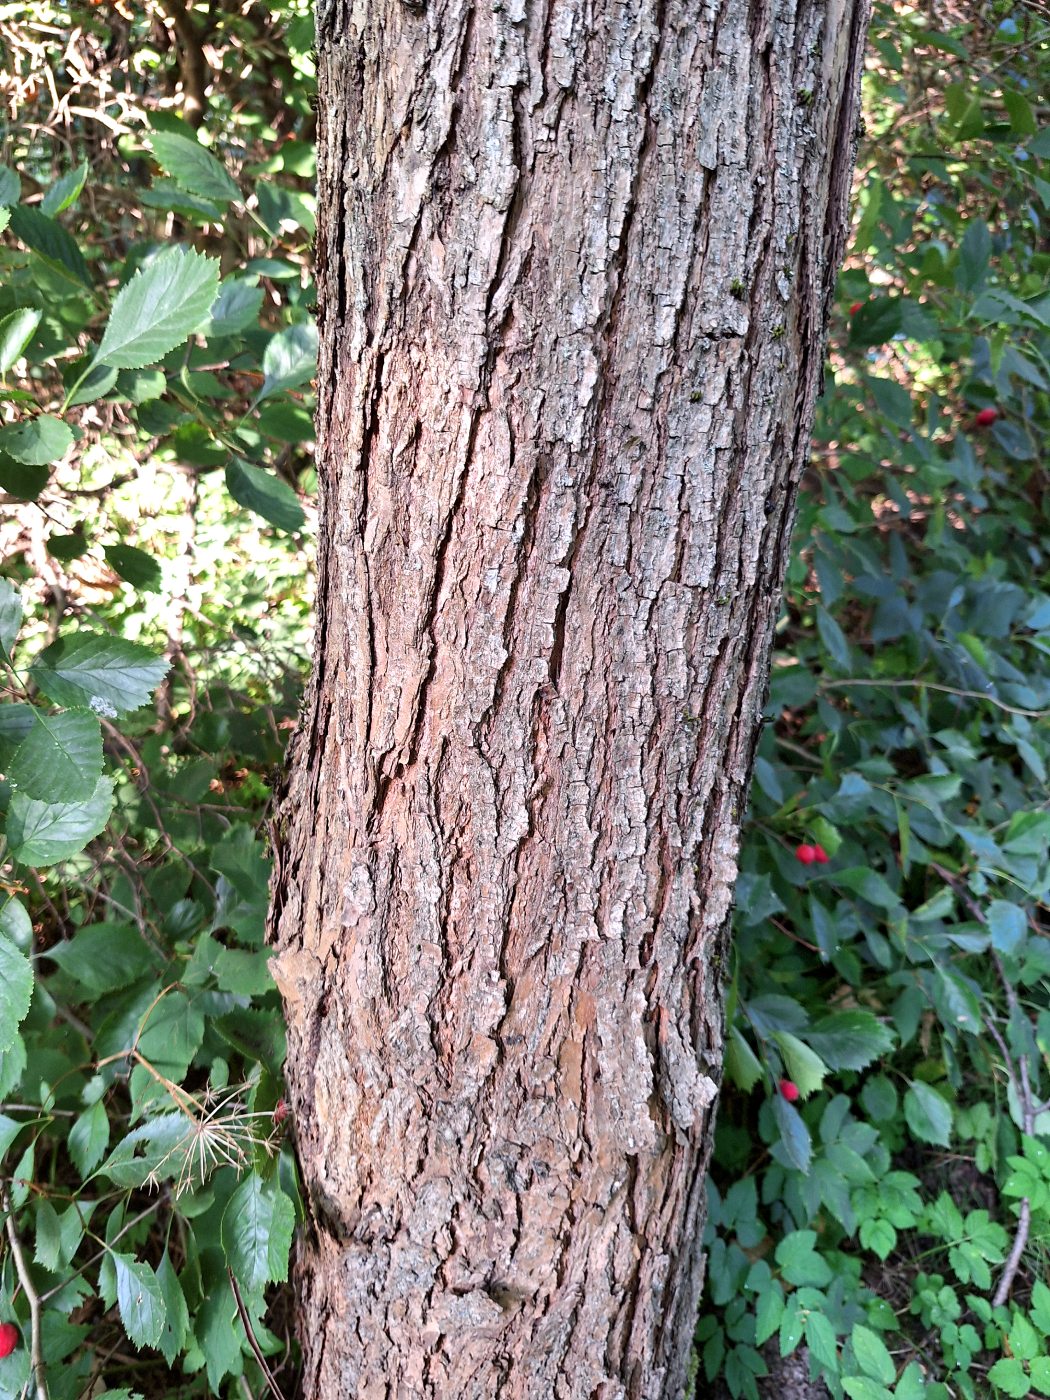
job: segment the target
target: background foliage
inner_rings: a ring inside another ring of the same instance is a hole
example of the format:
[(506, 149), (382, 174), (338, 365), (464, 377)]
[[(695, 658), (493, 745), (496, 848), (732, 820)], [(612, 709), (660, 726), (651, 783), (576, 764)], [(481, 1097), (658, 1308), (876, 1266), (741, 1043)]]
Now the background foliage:
[[(262, 941), (268, 874), (266, 808), (306, 665), (312, 507), (312, 24), (306, 3), (74, 2), (0, 6), (7, 69), (0, 79), (0, 493), (0, 811), (0, 1154), (0, 1400), (47, 1385), (53, 1397), (293, 1394), (296, 1363), (286, 1287), (290, 1241), (301, 1210), (280, 1082), (284, 1038)], [(829, 377), (803, 497), (744, 848), (730, 980), (728, 1072), (710, 1188), (708, 1285), (695, 1350), (696, 1392), (755, 1397), (780, 1356), (799, 1352), (817, 1387), (854, 1400), (1050, 1395), (1050, 1014), (1047, 930), (1050, 628), (1044, 457), (1050, 316), (1046, 279), (1048, 21), (1040, 5), (878, 6), (870, 51), (853, 244), (832, 329)]]

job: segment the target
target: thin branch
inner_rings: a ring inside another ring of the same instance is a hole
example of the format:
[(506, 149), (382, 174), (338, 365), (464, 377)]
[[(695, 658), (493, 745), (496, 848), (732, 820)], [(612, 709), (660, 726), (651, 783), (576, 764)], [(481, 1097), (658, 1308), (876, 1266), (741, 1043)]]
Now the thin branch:
[(43, 1356), (41, 1330), (41, 1301), (30, 1275), (16, 1227), (11, 1202), (9, 1186), (5, 1181), (2, 1191), (2, 1204), (6, 1217), (6, 1228), (19, 1279), (29, 1304), (31, 1319), (31, 1369), (37, 1400), (49, 1400)]
[(895, 688), (924, 688), (963, 698), (982, 700), (1008, 713), (1024, 717), (1040, 719), (1050, 717), (1050, 709), (1036, 710), (1014, 706), (984, 692), (958, 688), (920, 678), (904, 680), (869, 678), (846, 678), (846, 679), (822, 681), (819, 687), (823, 690), (854, 687)]
[(251, 1321), (244, 1304), (237, 1281), (232, 1270), (228, 1267), (227, 1272), (231, 1288), (236, 1302), (237, 1310), (249, 1344), (269, 1389), (276, 1400), (286, 1400), (271, 1371), (255, 1336)]

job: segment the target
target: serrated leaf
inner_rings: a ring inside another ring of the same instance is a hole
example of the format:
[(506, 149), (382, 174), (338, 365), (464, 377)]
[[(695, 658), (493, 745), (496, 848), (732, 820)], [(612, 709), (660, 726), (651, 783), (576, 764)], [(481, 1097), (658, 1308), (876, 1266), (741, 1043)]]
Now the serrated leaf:
[(95, 790), (102, 768), (102, 736), (98, 717), (89, 711), (75, 710), (49, 715), (34, 707), (32, 728), (9, 762), (7, 776), (17, 789), (31, 798), (50, 803), (74, 803), (86, 801)]
[(34, 418), (18, 423), (9, 423), (0, 428), (0, 450), (18, 462), (31, 466), (41, 466), (56, 462), (62, 458), (73, 444), (74, 438), (71, 428), (60, 419), (52, 415), (40, 414)]
[(156, 363), (200, 328), (207, 319), (218, 289), (219, 262), (180, 246), (163, 251), (139, 270), (116, 296), (95, 362), (119, 369), (139, 369)]
[(777, 1094), (772, 1103), (774, 1116), (781, 1136), (781, 1142), (790, 1165), (804, 1173), (808, 1173), (812, 1157), (812, 1141), (808, 1128), (796, 1109)]
[(924, 1142), (945, 1146), (950, 1144), (952, 1124), (952, 1111), (950, 1105), (930, 1086), (920, 1081), (913, 1081), (904, 1096), (904, 1112), (906, 1121), (914, 1136)]
[(11, 210), (10, 228), (23, 243), (54, 268), (89, 289), (93, 285), (91, 273), (78, 245), (67, 230), (36, 207), (21, 205)]
[(34, 867), (50, 865), (79, 853), (105, 826), (113, 806), (113, 786), (110, 780), (104, 777), (99, 779), (94, 791), (86, 801), (74, 803), (51, 803), (36, 801), (19, 792), (12, 797), (8, 813), (7, 834), (10, 852), (15, 860)]
[(58, 640), (39, 654), (29, 670), (41, 690), (56, 704), (85, 707), (111, 717), (132, 712), (146, 703), (169, 669), (169, 663), (139, 644), (90, 632), (82, 632)]
[(42, 312), (36, 308), (19, 308), (0, 319), (0, 374), (6, 373), (19, 359), (35, 332), (41, 320)]
[(856, 1359), (865, 1375), (887, 1386), (893, 1383), (896, 1375), (896, 1369), (891, 1356), (883, 1341), (875, 1332), (859, 1323), (852, 1328), (851, 1341)]
[(749, 1092), (763, 1076), (763, 1068), (755, 1053), (736, 1026), (731, 1028), (726, 1047), (724, 1069), (731, 1082), (745, 1092)]
[(18, 203), (21, 195), (21, 189), (19, 176), (15, 171), (5, 165), (0, 164), (0, 207), (8, 207)]
[(301, 528), (305, 521), (305, 515), (293, 490), (287, 483), (266, 470), (253, 466), (235, 457), (226, 469), (226, 482), (231, 495), (236, 501), (282, 530), (293, 532)]
[(318, 346), (318, 332), (313, 322), (294, 324), (273, 336), (267, 345), (263, 358), (264, 383), (256, 402), (260, 402), (275, 392), (296, 387), (312, 378), (316, 370)]
[(86, 1179), (101, 1160), (108, 1145), (110, 1133), (110, 1123), (103, 1099), (99, 1099), (77, 1117), (70, 1131), (68, 1141), (69, 1152), (82, 1179)]
[(166, 1249), (157, 1270), (157, 1279), (162, 1292), (165, 1308), (165, 1322), (157, 1344), (170, 1368), (183, 1348), (189, 1329), (189, 1316), (185, 1296)]
[(33, 992), (33, 971), (29, 960), (6, 934), (0, 934), (0, 1052), (6, 1052), (14, 1043), (17, 1037), (19, 1025), (28, 1012)]
[(782, 1052), (788, 1077), (795, 1083), (803, 1100), (820, 1089), (828, 1070), (827, 1065), (811, 1048), (789, 1032), (775, 1031), (772, 1037)]
[(288, 1260), (294, 1228), (294, 1208), (275, 1180), (264, 1182), (257, 1172), (250, 1172), (231, 1197), (222, 1218), (221, 1238), (228, 1265), (243, 1288), (250, 1294), (260, 1290), (269, 1282), (287, 1279)]
[(1017, 1400), (1021, 1400), (1029, 1394), (1030, 1386), (1029, 1379), (1020, 1361), (1004, 1357), (995, 1363), (988, 1372), (989, 1379), (1007, 1395)]
[(864, 1010), (851, 1010), (824, 1017), (805, 1032), (807, 1043), (832, 1070), (861, 1070), (893, 1048), (893, 1035), (871, 1012)]
[(0, 578), (0, 652), (10, 660), (14, 644), (21, 626), (23, 611), (20, 593), (9, 580)]
[(198, 142), (172, 132), (154, 131), (150, 137), (153, 153), (161, 167), (183, 188), (194, 195), (222, 204), (241, 199), (239, 188), (215, 156)]
[(263, 301), (263, 292), (255, 283), (255, 279), (230, 277), (223, 280), (216, 300), (211, 309), (210, 319), (201, 332), (211, 338), (235, 334), (257, 324)]
[(67, 209), (75, 203), (83, 189), (88, 171), (88, 163), (86, 158), (80, 165), (55, 181), (42, 198), (39, 207), (44, 214), (50, 217)]
[(164, 1329), (166, 1314), (163, 1292), (154, 1271), (148, 1264), (129, 1255), (111, 1252), (116, 1276), (117, 1302), (122, 1323), (129, 1339), (137, 1349), (147, 1346), (156, 1346)]
[(50, 1201), (45, 1198), (41, 1200), (37, 1208), (34, 1257), (37, 1262), (50, 1271), (58, 1270), (61, 1255), (62, 1233), (58, 1215)]
[(117, 544), (104, 547), (104, 554), (107, 561), (119, 576), (140, 591), (159, 592), (162, 586), (162, 573), (159, 563), (151, 555), (135, 547), (123, 544)]

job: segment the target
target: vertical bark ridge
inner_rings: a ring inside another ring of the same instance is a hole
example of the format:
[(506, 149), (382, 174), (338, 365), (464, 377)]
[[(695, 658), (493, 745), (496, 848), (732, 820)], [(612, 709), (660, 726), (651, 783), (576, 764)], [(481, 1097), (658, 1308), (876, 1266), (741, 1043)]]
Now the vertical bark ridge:
[(318, 429), (322, 495), (316, 671), (294, 751), (271, 930), (289, 1027), (289, 1073), (313, 1226), (300, 1254), (308, 1396), (669, 1398), (680, 1395), (702, 1271), (698, 1239), (722, 1044), (722, 985), (739, 824), (750, 774), (797, 484), (805, 463), (835, 269), (841, 252), (866, 7), (863, 0), (505, 0), (482, 7), (465, 0), (322, 0), (317, 12), (320, 57), (318, 282), (321, 311)]

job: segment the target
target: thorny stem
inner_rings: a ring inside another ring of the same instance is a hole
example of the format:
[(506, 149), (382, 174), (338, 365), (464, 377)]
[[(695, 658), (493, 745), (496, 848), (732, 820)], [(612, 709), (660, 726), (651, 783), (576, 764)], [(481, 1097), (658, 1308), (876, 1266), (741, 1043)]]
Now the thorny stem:
[(8, 1185), (5, 1181), (2, 1191), (2, 1204), (6, 1217), (6, 1226), (17, 1273), (29, 1305), (31, 1318), (31, 1367), (37, 1400), (49, 1400), (42, 1349), (41, 1326), (41, 1301), (31, 1278), (16, 1228)]

